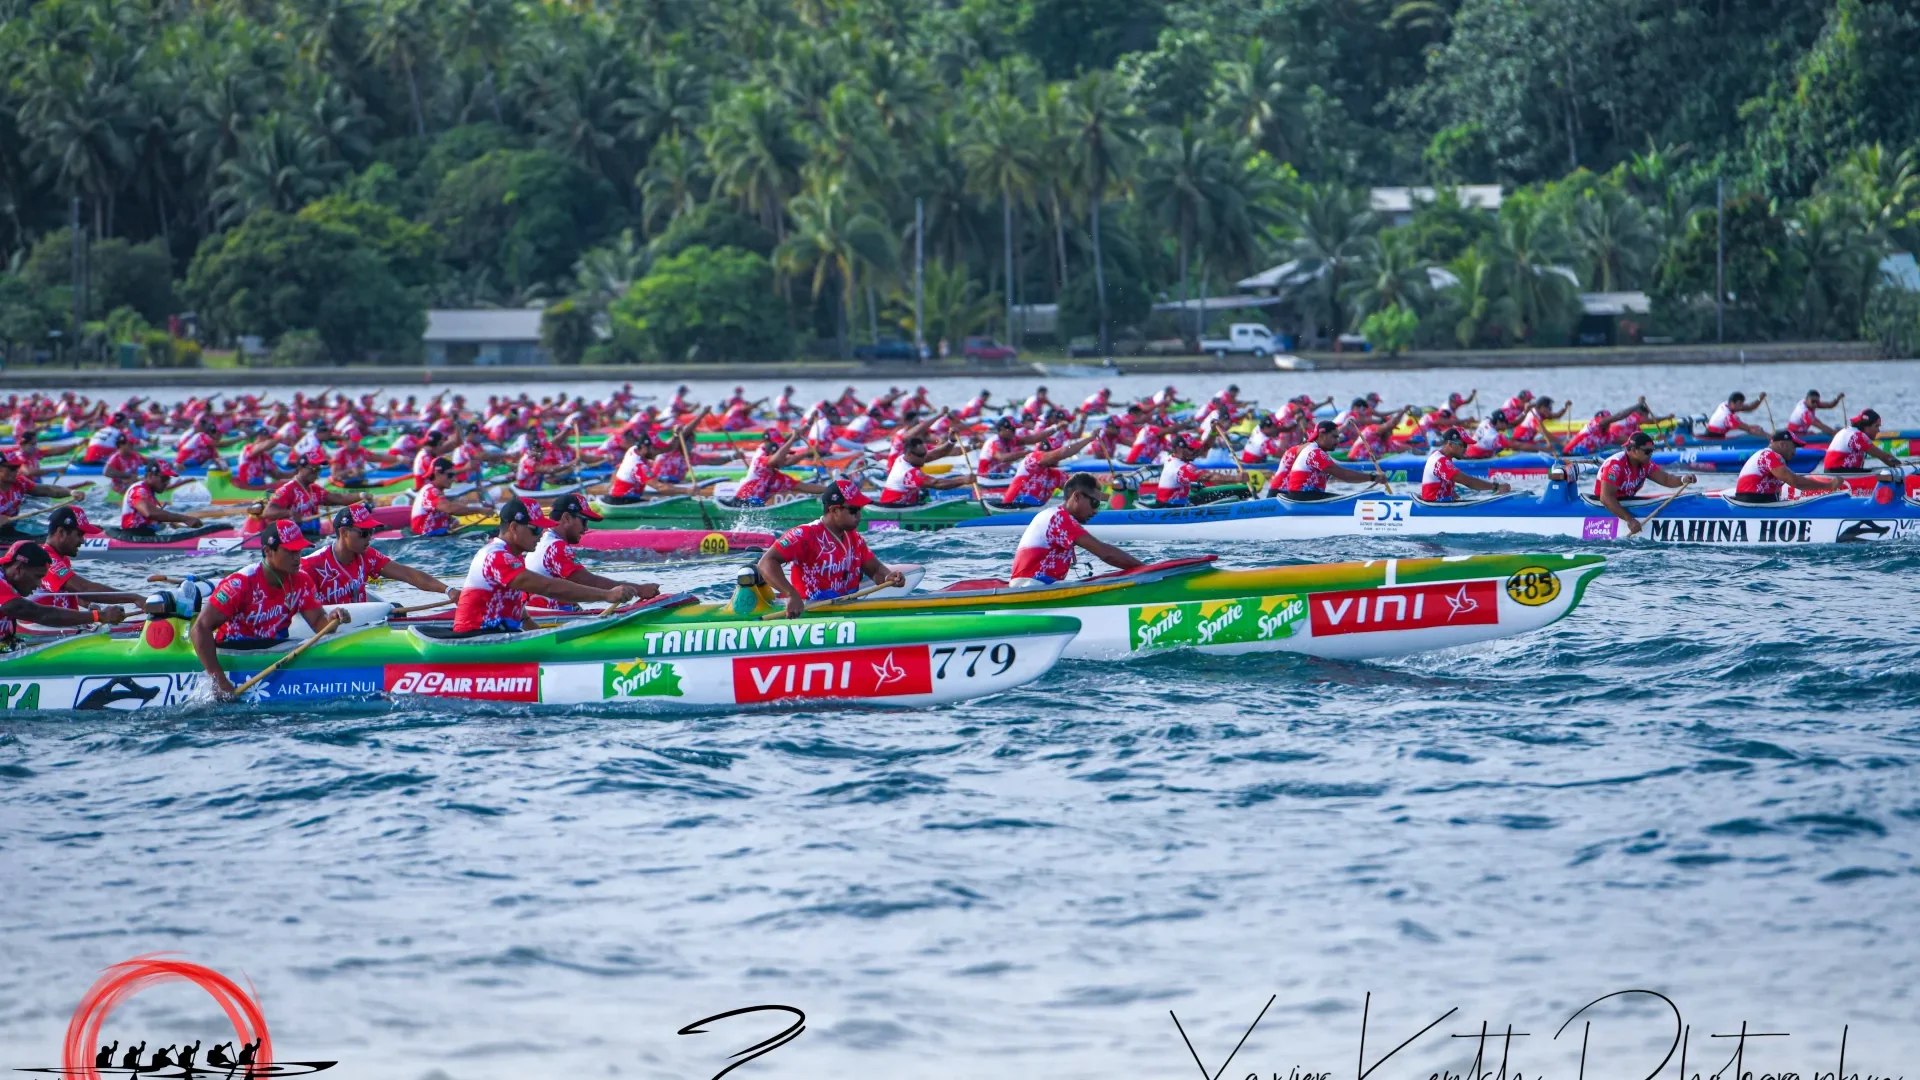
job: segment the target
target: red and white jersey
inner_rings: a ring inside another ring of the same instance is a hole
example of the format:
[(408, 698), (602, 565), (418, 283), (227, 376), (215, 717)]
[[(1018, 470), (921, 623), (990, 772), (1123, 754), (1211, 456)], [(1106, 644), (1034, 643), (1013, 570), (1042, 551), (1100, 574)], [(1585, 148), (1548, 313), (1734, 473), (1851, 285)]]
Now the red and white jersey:
[(57, 552), (49, 545), (42, 545), (49, 559), (49, 565), (41, 581), (42, 592), (37, 592), (29, 599), (46, 606), (78, 611), (81, 606), (81, 597), (62, 592), (74, 574), (70, 560)]
[(689, 469), (687, 457), (681, 450), (679, 446), (675, 444), (662, 451), (652, 460), (651, 471), (653, 478), (664, 483), (676, 483), (686, 481)]
[(1634, 433), (1640, 430), (1642, 426), (1642, 416), (1636, 412), (1612, 419), (1607, 428), (1607, 441), (1615, 443), (1623, 443)]
[[(567, 580), (572, 573), (583, 568), (574, 553), (572, 546), (551, 529), (546, 529), (542, 534), (534, 550), (524, 558), (525, 569), (557, 579)], [(547, 598), (542, 598), (545, 606), (572, 606)]]
[(1516, 395), (1506, 400), (1501, 409), (1511, 417), (1517, 417), (1524, 410), (1531, 399)]
[(818, 413), (808, 425), (806, 435), (807, 441), (816, 448), (824, 448), (831, 444), (834, 438), (834, 426), (825, 413)]
[(1435, 449), (1428, 454), (1423, 469), (1420, 499), (1427, 501), (1453, 501), (1456, 497), (1456, 482), (1460, 469), (1454, 460), (1439, 449)]
[(310, 520), (318, 516), (322, 508), (328, 504), (327, 495), (318, 484), (304, 484), (297, 480), (289, 480), (278, 487), (268, 501), (273, 505), (290, 511), (296, 521)]
[(175, 466), (183, 468), (200, 466), (213, 462), (218, 456), (217, 444), (212, 434), (204, 431), (194, 430), (180, 439), (176, 445)]
[(1328, 472), (1333, 463), (1328, 453), (1316, 443), (1308, 443), (1301, 446), (1287, 473), (1286, 490), (1290, 492), (1325, 491)]
[(1595, 417), (1588, 420), (1581, 430), (1569, 439), (1563, 448), (1568, 455), (1593, 451), (1607, 441), (1608, 418)]
[(1639, 466), (1630, 461), (1624, 450), (1613, 454), (1602, 463), (1593, 490), (1593, 495), (1599, 497), (1603, 484), (1610, 483), (1615, 485), (1617, 495), (1624, 498), (1636, 495), (1651, 473), (1653, 465)]
[(1010, 575), (1011, 580), (1032, 579), (1050, 583), (1065, 579), (1072, 569), (1076, 541), (1088, 531), (1062, 507), (1052, 507), (1037, 513), (1022, 534), (1016, 550)]
[(437, 456), (429, 448), (421, 447), (415, 453), (412, 464), (411, 472), (416, 490), (424, 486), (430, 481), (433, 462)]
[(1803, 399), (1795, 405), (1786, 424), (1787, 429), (1796, 436), (1807, 437), (1813, 433), (1813, 423), (1816, 417), (1815, 410)]
[(497, 445), (506, 441), (507, 434), (512, 425), (512, 420), (507, 414), (497, 413), (487, 417), (481, 424), (481, 432), (486, 439)]
[(424, 535), (439, 530), (450, 530), (454, 524), (452, 517), (440, 508), (446, 497), (435, 485), (429, 482), (418, 488), (413, 495), (410, 508), (409, 530), (416, 535)]
[[(0, 614), (0, 639), (12, 638), (18, 631), (17, 621), (11, 616)], [(0, 576), (0, 606), (20, 595), (4, 578)]]
[(985, 407), (985, 395), (977, 395), (971, 399), (959, 410), (958, 415), (961, 419), (975, 419), (981, 415)]
[(875, 427), (876, 421), (874, 417), (868, 413), (862, 413), (854, 418), (845, 425), (846, 437), (856, 441), (863, 441), (869, 438)]
[(889, 505), (912, 505), (920, 501), (927, 482), (924, 472), (902, 456), (893, 460), (878, 502)]
[(273, 444), (257, 443), (248, 444), (241, 449), (234, 473), (235, 482), (245, 486), (256, 487), (264, 485), (271, 477), (272, 460), (270, 456)]
[(289, 419), (277, 427), (274, 432), (275, 438), (282, 443), (291, 446), (301, 439), (301, 429), (298, 421)]
[(497, 628), (506, 623), (517, 625), (525, 616), (526, 593), (510, 586), (511, 581), (527, 569), (522, 559), (513, 553), (502, 538), (496, 537), (487, 542), (473, 557), (456, 603), (454, 630), (460, 632)]
[(537, 491), (542, 485), (544, 477), (539, 470), (547, 464), (547, 456), (545, 452), (528, 446), (520, 455), (516, 464), (514, 484), (519, 488)]
[(1016, 436), (1007, 436), (996, 432), (983, 446), (979, 454), (980, 475), (995, 478), (1010, 476), (1015, 468), (1014, 463), (994, 460), (997, 455), (1013, 454), (1023, 448)]
[(141, 530), (154, 527), (156, 523), (135, 508), (143, 504), (158, 504), (159, 499), (145, 479), (134, 482), (122, 497), (123, 510), (120, 521), (120, 529), (125, 530)]
[[(123, 445), (103, 462), (103, 472), (107, 470), (138, 476), (143, 471), (146, 461), (145, 457), (131, 447)], [(132, 481), (122, 478), (116, 478), (112, 481), (115, 491), (125, 491)]]
[(622, 456), (616, 468), (609, 494), (616, 496), (629, 496), (639, 494), (645, 490), (648, 474), (643, 447), (637, 444), (628, 448)]
[(1866, 451), (1873, 443), (1865, 434), (1849, 424), (1835, 433), (1824, 456), (1823, 467), (1827, 472), (1842, 471), (1857, 471), (1864, 468)]
[(746, 475), (736, 490), (735, 499), (743, 501), (762, 501), (791, 488), (795, 481), (772, 465), (774, 454), (769, 453), (764, 444), (762, 448), (754, 452), (747, 464)]
[(1513, 438), (1522, 441), (1539, 441), (1543, 435), (1544, 421), (1539, 411), (1535, 409), (1529, 408), (1513, 430)]
[(471, 441), (464, 441), (458, 445), (446, 456), (455, 469), (455, 475), (462, 479), (475, 479), (483, 462), (482, 454), (485, 448)]
[(1108, 410), (1111, 394), (1109, 389), (1104, 388), (1083, 400), (1079, 409), (1082, 414), (1091, 415), (1105, 414)]
[(82, 460), (89, 464), (102, 461), (118, 447), (122, 434), (117, 427), (104, 426), (93, 431), (88, 440)]
[(1737, 494), (1750, 495), (1780, 495), (1784, 486), (1783, 482), (1771, 474), (1772, 470), (1785, 465), (1783, 457), (1768, 446), (1751, 455), (1744, 463), (1737, 478), (1735, 490)]
[(1184, 503), (1190, 498), (1191, 488), (1203, 476), (1203, 471), (1193, 464), (1176, 457), (1169, 457), (1163, 466), (1157, 485), (1157, 501), (1162, 504), (1175, 504)]
[(1724, 435), (1733, 430), (1737, 422), (1730, 403), (1722, 402), (1713, 412), (1707, 422), (1707, 432), (1712, 435)]
[(1348, 452), (1350, 460), (1373, 460), (1385, 455), (1388, 449), (1387, 443), (1390, 433), (1382, 431), (1382, 424), (1369, 424), (1362, 428), (1350, 444)]
[(1491, 419), (1483, 419), (1472, 434), (1470, 444), (1472, 448), (1484, 454), (1496, 454), (1507, 447), (1509, 441), (1507, 436), (1494, 426)]
[(364, 475), (371, 459), (368, 453), (357, 443), (347, 443), (334, 453), (330, 466), (334, 475), (341, 477)]
[(1452, 419), (1442, 420), (1438, 411), (1427, 411), (1415, 422), (1413, 436), (1431, 441), (1443, 434), (1445, 429), (1453, 424)]
[(1052, 406), (1052, 402), (1043, 394), (1037, 392), (1022, 403), (1021, 412), (1029, 416), (1037, 416), (1044, 410)]
[(1141, 426), (1126, 456), (1126, 463), (1131, 464), (1142, 464), (1150, 461), (1157, 455), (1164, 451), (1167, 429), (1152, 423)]
[(1287, 483), (1294, 463), (1304, 448), (1310, 444), (1302, 442), (1286, 449), (1281, 455), (1263, 493), (1271, 494), (1287, 490)]
[(822, 521), (815, 521), (789, 530), (776, 541), (775, 550), (787, 561), (786, 572), (791, 583), (805, 599), (815, 599), (846, 594), (858, 588), (865, 564), (874, 556), (857, 532), (848, 531), (837, 538)]
[(319, 606), (314, 581), (304, 570), (294, 572), (277, 587), (268, 582), (265, 564), (256, 563), (226, 577), (216, 585), (205, 605), (228, 618), (215, 632), (215, 641), (242, 640), (276, 640), (284, 636), (291, 619), (298, 613)]
[(1045, 503), (1068, 480), (1066, 470), (1044, 464), (1045, 451), (1034, 450), (1023, 458), (1008, 485), (1003, 500), (1009, 503), (1018, 502)]
[(722, 419), (722, 429), (728, 431), (739, 431), (749, 427), (752, 421), (751, 409), (748, 403), (741, 401), (731, 405), (727, 410)]
[(301, 560), (302, 570), (312, 579), (318, 602), (322, 606), (367, 601), (366, 583), (369, 578), (378, 576), (391, 560), (370, 546), (359, 556), (343, 564), (336, 553), (334, 544), (328, 543), (305, 555)]
[(397, 456), (402, 456), (414, 453), (422, 447), (423, 442), (420, 437), (409, 431), (402, 434), (389, 445), (388, 452)]
[(1277, 453), (1282, 452), (1280, 435), (1269, 436), (1263, 429), (1256, 428), (1249, 436), (1240, 453), (1241, 464), (1250, 465), (1262, 464)]

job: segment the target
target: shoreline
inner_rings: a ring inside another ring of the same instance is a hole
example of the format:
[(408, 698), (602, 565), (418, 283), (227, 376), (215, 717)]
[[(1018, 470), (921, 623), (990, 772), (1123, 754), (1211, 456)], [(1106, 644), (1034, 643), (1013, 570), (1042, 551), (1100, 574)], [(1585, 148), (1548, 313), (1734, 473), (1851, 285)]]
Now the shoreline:
[(230, 387), (260, 377), (263, 382), (286, 386), (358, 385), (372, 382), (429, 387), (499, 383), (650, 382), (705, 380), (1004, 378), (1031, 374), (1045, 377), (1213, 374), (1275, 372), (1304, 374), (1353, 371), (1413, 371), (1467, 368), (1514, 368), (1881, 361), (1896, 360), (1871, 341), (1421, 352), (1408, 352), (1396, 357), (1375, 353), (1301, 353), (1302, 367), (1278, 368), (1270, 357), (1193, 355), (1116, 358), (1108, 365), (1062, 359), (990, 364), (971, 361), (803, 361), (784, 363), (715, 363), (711, 364), (474, 366), (380, 365), (332, 367), (124, 368), (25, 367), (0, 370), (0, 391), (129, 389)]

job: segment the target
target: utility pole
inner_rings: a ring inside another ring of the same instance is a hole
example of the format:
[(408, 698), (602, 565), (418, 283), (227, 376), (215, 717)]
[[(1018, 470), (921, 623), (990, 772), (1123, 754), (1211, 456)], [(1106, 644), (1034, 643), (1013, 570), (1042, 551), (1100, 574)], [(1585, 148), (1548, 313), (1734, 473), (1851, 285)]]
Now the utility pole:
[(1726, 295), (1724, 273), (1724, 177), (1717, 177), (1716, 182), (1716, 331), (1717, 343), (1724, 344), (1724, 300)]
[(924, 301), (923, 273), (924, 267), (924, 200), (916, 196), (915, 205), (915, 261), (914, 282), (915, 296), (914, 319), (916, 355), (923, 358), (926, 354), (923, 313)]
[(77, 350), (80, 339), (83, 316), (84, 288), (84, 273), (82, 261), (82, 239), (80, 223), (80, 199), (76, 194), (70, 201), (71, 261), (71, 278), (72, 306), (71, 323), (67, 344), (74, 367), (78, 368), (79, 360)]

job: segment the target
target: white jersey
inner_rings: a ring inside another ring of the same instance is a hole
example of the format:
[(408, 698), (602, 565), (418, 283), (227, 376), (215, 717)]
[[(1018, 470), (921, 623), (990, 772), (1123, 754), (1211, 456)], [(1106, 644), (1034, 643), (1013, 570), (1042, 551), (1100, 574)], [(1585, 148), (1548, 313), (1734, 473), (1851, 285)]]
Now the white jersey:
[(310, 430), (301, 435), (294, 445), (293, 449), (296, 455), (305, 455), (321, 448), (321, 443), (316, 430)]
[(1715, 410), (1707, 422), (1708, 433), (1723, 434), (1733, 429), (1736, 422), (1730, 403), (1723, 402)]
[(1790, 415), (1787, 425), (1788, 430), (1796, 434), (1805, 434), (1811, 431), (1816, 412), (1803, 400), (1796, 404)]
[(1256, 428), (1249, 437), (1242, 450), (1242, 462), (1250, 464), (1263, 462), (1273, 455), (1277, 447), (1277, 437), (1268, 435), (1264, 430)]
[(904, 455), (896, 457), (889, 471), (883, 486), (883, 492), (892, 494), (894, 498), (886, 501), (913, 501), (917, 499), (924, 486), (925, 477), (921, 470), (909, 462)]
[(635, 445), (627, 448), (615, 470), (615, 478), (629, 485), (636, 485), (640, 483), (639, 477), (644, 468), (643, 446)]
[(875, 424), (874, 418), (870, 415), (862, 414), (846, 425), (848, 435), (857, 439), (864, 439), (872, 430)]
[(1490, 418), (1482, 420), (1472, 435), (1473, 445), (1484, 451), (1497, 451), (1502, 448), (1503, 438), (1499, 430), (1495, 427)]
[(833, 437), (833, 424), (824, 413), (817, 416), (810, 425), (807, 432), (807, 440), (816, 443), (825, 443), (831, 441)]
[(96, 447), (101, 449), (112, 450), (118, 446), (121, 433), (117, 427), (107, 426), (95, 430), (89, 438), (88, 443), (90, 448)]
[(525, 556), (524, 562), (528, 570), (555, 578), (564, 579), (578, 563), (572, 557), (571, 546), (551, 529), (545, 529), (535, 548)]

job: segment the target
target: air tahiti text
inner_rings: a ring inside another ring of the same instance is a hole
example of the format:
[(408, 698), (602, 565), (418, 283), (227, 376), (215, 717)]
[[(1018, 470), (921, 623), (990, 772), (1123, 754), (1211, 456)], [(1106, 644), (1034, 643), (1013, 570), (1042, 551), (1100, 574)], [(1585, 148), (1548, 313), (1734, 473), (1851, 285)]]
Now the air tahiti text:
[(649, 632), (645, 636), (644, 656), (709, 652), (770, 651), (784, 649), (800, 649), (857, 643), (856, 623), (850, 619), (832, 622), (791, 623), (776, 622)]

